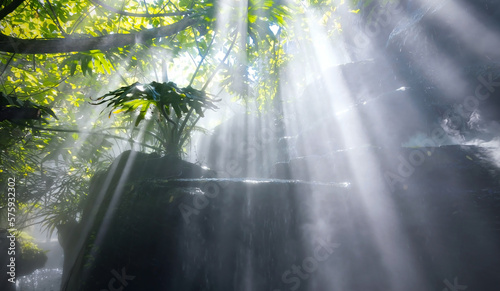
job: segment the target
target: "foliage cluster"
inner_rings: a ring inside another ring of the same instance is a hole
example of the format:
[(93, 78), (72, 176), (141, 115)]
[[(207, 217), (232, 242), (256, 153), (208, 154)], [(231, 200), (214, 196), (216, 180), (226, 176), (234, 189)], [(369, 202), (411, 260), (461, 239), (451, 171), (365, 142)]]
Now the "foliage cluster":
[(129, 113), (140, 109), (134, 125), (138, 126), (141, 121), (145, 119), (151, 106), (155, 111), (151, 112), (158, 115), (156, 120), (159, 126), (159, 135), (153, 134), (161, 143), (167, 155), (180, 155), (184, 144), (190, 136), (191, 131), (195, 126), (200, 117), (204, 116), (204, 110), (217, 108), (211, 99), (208, 98), (204, 92), (195, 89), (189, 86), (185, 88), (179, 88), (174, 82), (163, 83), (153, 82), (149, 84), (144, 84), (136, 83), (108, 93), (97, 99), (96, 105), (106, 103), (115, 113), (124, 112)]

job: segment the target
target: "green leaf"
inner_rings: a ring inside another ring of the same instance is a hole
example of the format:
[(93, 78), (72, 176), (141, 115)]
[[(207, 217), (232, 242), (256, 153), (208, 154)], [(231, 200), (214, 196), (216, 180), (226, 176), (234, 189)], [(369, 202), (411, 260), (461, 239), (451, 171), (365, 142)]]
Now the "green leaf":
[(257, 15), (255, 15), (251, 14), (253, 15), (248, 15), (248, 19), (250, 23), (255, 23), (255, 22), (257, 19)]
[(145, 105), (144, 105), (137, 118), (135, 123), (135, 127), (137, 127), (140, 122), (144, 119), (147, 112), (148, 107), (149, 109), (149, 104), (152, 102), (149, 102)]
[(77, 63), (76, 62), (72, 62), (70, 66), (70, 76), (73, 76), (75, 74), (77, 66)]
[(88, 62), (86, 62), (83, 58), (81, 61), (81, 68), (84, 75), (85, 76), (88, 69)]
[(179, 6), (184, 8), (189, 6), (193, 0), (180, 0), (179, 2)]
[(58, 30), (56, 25), (52, 24), (49, 24), (48, 29), (52, 32), (56, 31)]
[(177, 118), (181, 118), (182, 114), (182, 111), (179, 105), (177, 104), (173, 104), (172, 106), (176, 114)]

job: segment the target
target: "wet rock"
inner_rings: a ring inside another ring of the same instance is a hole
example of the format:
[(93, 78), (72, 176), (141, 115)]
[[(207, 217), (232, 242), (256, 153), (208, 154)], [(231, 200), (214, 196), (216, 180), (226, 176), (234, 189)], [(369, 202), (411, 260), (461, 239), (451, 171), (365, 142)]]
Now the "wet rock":
[[(153, 181), (157, 179), (190, 178), (214, 177), (216, 172), (182, 160), (177, 157), (167, 156), (161, 157), (156, 154), (149, 154), (132, 151), (126, 151), (117, 157), (107, 171), (96, 174), (91, 181), (89, 195), (84, 202), (82, 215), (79, 222), (73, 221), (57, 227), (62, 230), (60, 240), (65, 252), (64, 262), (63, 285), (66, 290), (75, 290), (82, 272), (83, 265), (74, 262), (82, 262), (86, 260), (83, 256), (88, 254), (88, 248), (97, 229), (108, 215), (108, 211), (113, 212), (121, 204), (136, 198), (130, 193), (130, 187), (142, 181)], [(76, 274), (72, 281), (68, 281), (72, 271)], [(125, 192), (129, 193), (129, 196), (120, 197)], [(76, 271), (72, 268), (76, 265)]]
[[(299, 157), (313, 155), (324, 155), (335, 151), (347, 149), (351, 147), (369, 146), (382, 147), (399, 147), (407, 142), (414, 136), (418, 134), (426, 134), (431, 136), (433, 131), (442, 127), (439, 125), (440, 115), (435, 105), (418, 91), (408, 88), (402, 87), (377, 96), (369, 96), (365, 99), (361, 99), (356, 103), (344, 110), (327, 114), (312, 119), (306, 112), (297, 113), (297, 119), (311, 120), (311, 122), (302, 124), (290, 144), (293, 149), (294, 157)], [(437, 145), (444, 144), (450, 140), (442, 139)]]
[[(122, 200), (109, 221), (100, 226), (105, 232), (97, 232), (85, 254), (86, 259), (77, 290), (104, 290), (116, 272), (126, 279), (128, 290), (274, 290), (286, 290), (295, 286), (299, 290), (316, 290), (320, 287), (337, 287), (342, 290), (393, 290), (394, 279), (403, 285), (410, 283), (419, 290), (440, 290), (445, 279), (453, 280), (455, 275), (469, 287), (491, 290), (499, 280), (484, 269), (500, 266), (495, 256), (499, 253), (500, 230), (491, 205), (499, 206), (498, 193), (487, 193), (482, 191), (445, 193), (440, 186), (420, 195), (409, 195), (402, 192), (370, 193), (375, 198), (388, 197), (397, 213), (393, 221), (372, 221), (366, 211), (366, 202), (356, 192), (357, 186), (343, 187), (328, 184), (273, 180), (201, 179), (187, 179), (137, 183), (122, 194)], [(379, 235), (380, 228), (389, 232), (388, 237), (397, 248), (391, 251), (405, 253), (410, 259), (403, 267), (384, 255), (374, 235)], [(395, 279), (388, 274), (397, 269), (401, 275)], [(467, 196), (478, 202), (477, 206), (468, 203)]]
[[(489, 290), (498, 283), (497, 277), (486, 271), (499, 267), (500, 223), (497, 213), (500, 206), (499, 172), (480, 148), (472, 147), (451, 146), (432, 148), (402, 148), (397, 151), (371, 147), (340, 152), (330, 157), (305, 158), (280, 164), (293, 180), (211, 179), (142, 179), (126, 184), (115, 193), (116, 187), (108, 190), (109, 202), (93, 204), (96, 210), (83, 219), (90, 227), (63, 290), (109, 290), (110, 282), (118, 289), (117, 275), (128, 290), (276, 290), (286, 290), (296, 286), (298, 290), (317, 290), (321, 287), (337, 287), (342, 290), (396, 290), (393, 284), (409, 284), (419, 290), (440, 290), (444, 280), (457, 276), (471, 288)], [(398, 260), (387, 258), (388, 254), (375, 238), (381, 235), (387, 238), (386, 244), (393, 244), (391, 250), (406, 258), (403, 267)], [(369, 165), (362, 162), (376, 156), (380, 163), (378, 168), (365, 168), (365, 175), (359, 176), (359, 171)], [(361, 189), (368, 188), (363, 183), (386, 183), (386, 187), (373, 188), (373, 192), (361, 194)], [(400, 176), (394, 182), (384, 180), (383, 174), (389, 172)], [(385, 212), (394, 212), (394, 216), (370, 213), (383, 205)], [(371, 170), (380, 173), (381, 182), (372, 182)], [(402, 275), (395, 279), (389, 275), (396, 270)], [(317, 172), (300, 169), (311, 169), (310, 165), (319, 168)], [(93, 192), (105, 185), (94, 184)], [(314, 178), (326, 183), (311, 182)]]
[(425, 192), (447, 190), (451, 191), (459, 189), (463, 191), (467, 190), (478, 191), (485, 189), (495, 189), (500, 187), (500, 171), (489, 151), (483, 148), (474, 146), (449, 145), (449, 146), (434, 147), (394, 148), (364, 147), (336, 151), (328, 154), (299, 157), (286, 162), (276, 164), (274, 177), (284, 179), (292, 179), (327, 182), (351, 182), (355, 180), (353, 172), (371, 157), (375, 157), (377, 166), (376, 171), (383, 174), (385, 181), (391, 190), (400, 189), (404, 191), (420, 191)]
[(497, 16), (500, 12), (500, 5), (495, 1), (486, 0), (472, 1), (421, 1), (395, 26), (387, 40), (385, 54), (389, 56), (395, 73), (411, 88), (420, 91), (415, 100), (427, 99), (441, 115), (441, 123), (450, 135), (467, 140), (488, 138), (484, 133), (499, 134), (496, 125), (500, 120), (498, 113), (500, 109), (500, 102), (498, 86), (500, 54), (496, 48), (500, 45), (500, 23)]
[[(304, 238), (300, 236), (297, 218), (304, 217), (300, 207), (293, 206), (297, 195), (305, 195), (309, 186), (294, 185), (302, 192), (292, 191), (290, 185), (284, 183), (229, 181), (208, 180), (204, 182), (178, 180), (174, 181), (153, 181), (134, 184), (133, 188), (127, 188), (121, 195), (120, 201), (109, 221), (103, 221), (94, 228), (80, 257), (82, 266), (73, 270), (73, 275), (67, 288), (77, 288), (72, 290), (100, 290), (106, 287), (113, 276), (112, 269), (128, 274), (127, 289), (133, 290), (242, 290), (247, 283), (259, 290), (272, 286), (272, 282), (279, 282), (283, 271), (301, 256), (301, 246)], [(104, 226), (107, 232), (98, 233)], [(79, 280), (79, 287), (72, 281)], [(186, 186), (174, 186), (183, 182)], [(251, 274), (246, 273), (249, 268), (253, 270)]]

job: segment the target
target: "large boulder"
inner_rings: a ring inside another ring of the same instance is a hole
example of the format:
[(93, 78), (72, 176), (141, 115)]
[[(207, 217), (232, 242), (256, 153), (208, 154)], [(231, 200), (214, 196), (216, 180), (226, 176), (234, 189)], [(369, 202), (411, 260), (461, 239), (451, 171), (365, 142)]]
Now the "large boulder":
[[(185, 179), (207, 177), (213, 177), (215, 172), (185, 161), (173, 156), (160, 156), (154, 153), (150, 154), (132, 151), (126, 151), (117, 157), (110, 167), (105, 171), (96, 174), (92, 179), (89, 191), (89, 195), (84, 201), (83, 210), (79, 222), (73, 221), (58, 226), (60, 243), (64, 250), (63, 290), (83, 290), (78, 287), (84, 271), (84, 266), (90, 264), (88, 255), (91, 248), (95, 246), (94, 242), (95, 238), (102, 226), (107, 228), (107, 224), (116, 211), (122, 210), (124, 204), (137, 198), (138, 193), (131, 194), (130, 187), (141, 181), (160, 179)], [(148, 213), (140, 213), (146, 217)]]
[(495, 1), (486, 0), (474, 1), (450, 1), (422, 1), (401, 21), (394, 28), (387, 41), (386, 52), (393, 64), (394, 70), (411, 88), (421, 88), (421, 98), (426, 98), (435, 105), (442, 117), (443, 127), (455, 136), (466, 140), (481, 139), (491, 139), (486, 132), (498, 134), (500, 102), (500, 53), (497, 48), (500, 44), (500, 23), (498, 19), (500, 4)]

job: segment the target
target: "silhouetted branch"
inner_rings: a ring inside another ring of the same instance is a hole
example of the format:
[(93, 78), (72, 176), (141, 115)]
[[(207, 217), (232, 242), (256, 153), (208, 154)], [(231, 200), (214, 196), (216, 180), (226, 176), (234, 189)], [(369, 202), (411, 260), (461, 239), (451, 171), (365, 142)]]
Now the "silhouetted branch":
[(6, 107), (0, 107), (0, 121), (9, 120), (17, 120), (40, 119), (41, 117), (41, 110), (37, 108), (28, 108)]
[(156, 17), (175, 16), (186, 15), (192, 12), (193, 11), (182, 11), (163, 13), (154, 14), (144, 13), (145, 14), (140, 13), (136, 13), (128, 12), (121, 10), (115, 8), (99, 1), (97, 0), (91, 0), (91, 2), (104, 8), (109, 11), (120, 15), (136, 17)]
[(14, 0), (4, 8), (5, 9), (0, 10), (0, 21), (22, 4), (25, 0)]
[(192, 17), (187, 17), (173, 24), (156, 28), (143, 30), (136, 33), (124, 34), (111, 34), (97, 37), (81, 38), (65, 38), (43, 39), (21, 39), (5, 35), (0, 33), (0, 51), (23, 54), (65, 53), (72, 52), (80, 52), (92, 50), (99, 50), (104, 51), (116, 47), (121, 47), (138, 43), (142, 43), (147, 40), (159, 37), (164, 37), (172, 35), (181, 31), (192, 25), (196, 24), (200, 20)]

